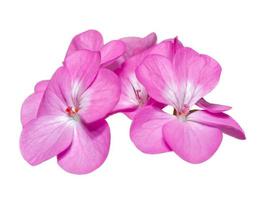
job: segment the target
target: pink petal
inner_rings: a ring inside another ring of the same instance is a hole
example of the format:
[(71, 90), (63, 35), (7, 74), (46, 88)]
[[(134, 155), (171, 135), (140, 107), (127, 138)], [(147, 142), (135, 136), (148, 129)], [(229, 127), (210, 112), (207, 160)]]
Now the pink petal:
[(219, 146), (222, 140), (222, 134), (220, 130), (212, 127), (207, 126), (193, 122), (184, 121), (175, 119), (164, 125), (163, 130), (164, 139), (176, 154), (186, 161), (193, 163), (200, 163), (205, 161), (211, 157), (215, 153)]
[(80, 50), (76, 52), (67, 57), (66, 58), (64, 64), (65, 62), (65, 67), (68, 69), (71, 76), (71, 78), (74, 82), (75, 86), (72, 87), (76, 87), (78, 91), (74, 93), (80, 93), (84, 91), (91, 83), (94, 79), (100, 67), (100, 55), (98, 52), (94, 52), (86, 50)]
[(98, 31), (94, 30), (89, 30), (75, 36), (72, 40), (69, 47), (67, 52), (66, 57), (78, 50), (82, 50), (84, 49), (94, 51), (98, 51), (102, 48), (103, 44), (103, 40), (102, 36)]
[(214, 127), (219, 129), (223, 132), (229, 135), (238, 139), (245, 139), (245, 135), (244, 132), (240, 126), (233, 118), (228, 115), (224, 113), (212, 113), (205, 111), (198, 111), (194, 112), (188, 116), (188, 120), (193, 121), (206, 125)]
[(49, 82), (45, 92), (42, 99), (38, 112), (38, 116), (49, 115), (57, 115), (64, 114), (67, 107), (73, 104), (71, 96), (71, 79), (68, 70), (64, 67), (60, 67), (55, 73)]
[(136, 75), (138, 79), (145, 87), (149, 95), (150, 96), (154, 99), (162, 103), (172, 105), (175, 107), (180, 103), (177, 99), (176, 94), (179, 90), (174, 86), (176, 86), (174, 83), (176, 79), (171, 62), (165, 57), (164, 56), (156, 55), (149, 55), (144, 61), (137, 69), (136, 71)]
[(70, 123), (66, 117), (52, 116), (44, 116), (33, 120), (26, 124), (23, 129), (20, 140), (20, 146), (21, 152), (25, 160), (32, 165), (36, 165), (55, 156), (63, 151), (71, 144), (73, 131), (73, 127)]
[(176, 52), (174, 58), (173, 56), (173, 61), (174, 73), (176, 77), (176, 84), (178, 88), (181, 88), (178, 94), (180, 103), (180, 106), (184, 106), (182, 104), (190, 106), (194, 105), (200, 98), (204, 96), (208, 93), (215, 87), (219, 80), (221, 71), (221, 67), (215, 60), (208, 56), (199, 54), (193, 50), (189, 48), (179, 48)]
[(165, 124), (169, 121), (172, 120), (172, 116), (169, 115), (163, 112), (159, 109), (149, 106), (142, 108), (140, 112), (135, 116), (131, 126), (130, 133), (131, 140), (132, 140), (138, 149), (145, 153), (148, 153), (153, 154), (166, 152), (170, 151), (170, 149), (166, 144), (163, 138), (162, 132), (162, 128), (164, 124)]
[(110, 131), (106, 121), (101, 121), (91, 125), (79, 124), (76, 126), (74, 134), (73, 141), (70, 147), (63, 153), (59, 154), (58, 158), (58, 162), (61, 167), (65, 170), (71, 173), (78, 174), (83, 174), (88, 173), (98, 168), (105, 160), (107, 156), (109, 151), (110, 141)]
[(93, 83), (91, 85), (82, 95), (80, 98), (81, 100), (80, 105), (80, 109), (79, 113), (86, 123), (94, 122), (95, 121), (104, 118), (108, 113), (112, 111), (119, 99), (120, 93), (120, 89), (119, 80), (117, 76), (112, 72), (108, 69), (102, 68), (99, 72)]
[(38, 110), (44, 93), (42, 92), (38, 92), (34, 93), (28, 97), (26, 99), (22, 105), (21, 114), (21, 121), (23, 126), (24, 126), (29, 122), (37, 117)]
[(47, 80), (43, 80), (39, 82), (35, 85), (34, 91), (37, 92), (44, 92), (46, 89), (49, 81)]
[(125, 50), (125, 44), (123, 42), (116, 40), (114, 40), (104, 45), (101, 49), (101, 63), (105, 65), (106, 65), (113, 61), (124, 54)]
[(201, 99), (197, 101), (196, 105), (201, 108), (206, 110), (212, 113), (217, 113), (227, 111), (231, 109), (231, 107), (229, 106), (217, 104), (210, 103), (208, 102), (203, 98), (201, 98)]
[(143, 38), (135, 37), (128, 37), (120, 39), (120, 40), (124, 42), (126, 46), (126, 57), (129, 57), (139, 53), (149, 48), (155, 44), (157, 39), (157, 37), (155, 33), (150, 33), (150, 34)]

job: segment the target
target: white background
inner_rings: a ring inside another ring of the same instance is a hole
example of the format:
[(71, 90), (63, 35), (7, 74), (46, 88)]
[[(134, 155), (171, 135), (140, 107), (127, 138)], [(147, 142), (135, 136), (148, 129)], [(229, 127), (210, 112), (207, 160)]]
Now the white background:
[[(0, 0), (0, 151), (0, 200), (13, 199), (88, 199), (92, 200), (101, 199), (212, 199), (262, 199), (262, 120), (261, 116), (262, 90), (262, 6), (259, 0), (237, 1), (194, 1), (170, 1), (114, 0), (100, 1), (74, 0), (70, 1)], [(222, 76), (218, 85), (206, 98), (209, 101), (234, 106), (228, 113), (238, 121), (246, 132), (247, 140), (243, 141), (225, 136), (221, 146), (215, 155), (205, 163), (198, 165), (189, 164), (180, 159), (173, 153), (157, 155), (146, 155), (137, 150), (129, 138), (129, 131), (130, 121), (124, 115), (120, 114), (108, 118), (112, 134), (112, 140), (110, 153), (105, 163), (97, 170), (91, 174), (79, 176), (64, 172), (56, 163), (56, 159), (50, 160), (36, 167), (32, 167), (23, 160), (20, 154), (18, 142), (21, 130), (20, 117), (20, 108), (24, 99), (33, 92), (34, 85), (37, 81), (49, 78), (56, 68), (60, 66), (70, 41), (74, 35), (88, 29), (96, 29), (102, 32), (106, 41), (129, 35), (143, 36), (154, 30), (158, 35), (159, 41), (178, 35), (182, 42), (202, 53), (210, 55), (219, 61), (223, 69)]]

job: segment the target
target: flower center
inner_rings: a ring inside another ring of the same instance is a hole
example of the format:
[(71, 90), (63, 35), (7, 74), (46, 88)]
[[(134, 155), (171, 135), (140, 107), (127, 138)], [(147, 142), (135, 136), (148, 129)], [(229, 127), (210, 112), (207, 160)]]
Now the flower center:
[(189, 106), (185, 104), (185, 106), (184, 104), (181, 110), (178, 110), (174, 109), (173, 114), (174, 115), (175, 115), (179, 118), (185, 120), (187, 116), (190, 112), (190, 107)]
[(79, 118), (77, 112), (78, 114), (79, 108), (75, 107), (68, 106), (65, 111), (69, 117), (74, 118), (72, 119), (78, 120)]
[(138, 89), (134, 90), (136, 98), (140, 106), (143, 106), (146, 102), (148, 97), (146, 96), (148, 95), (144, 95), (142, 90), (141, 89)]

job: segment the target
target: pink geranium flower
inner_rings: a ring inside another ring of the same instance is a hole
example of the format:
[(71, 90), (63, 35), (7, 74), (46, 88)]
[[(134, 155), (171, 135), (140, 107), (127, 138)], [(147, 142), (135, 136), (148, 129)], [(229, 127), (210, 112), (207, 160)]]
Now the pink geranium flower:
[[(115, 108), (113, 112), (122, 112), (132, 119), (138, 113), (140, 109), (147, 105), (152, 105), (162, 108), (163, 104), (157, 102), (149, 96), (147, 91), (143, 85), (139, 81), (136, 77), (135, 72), (137, 68), (143, 61), (148, 55), (153, 55), (155, 54), (164, 56), (168, 56), (169, 43), (167, 42), (163, 42), (156, 46), (153, 46), (142, 52), (126, 60), (123, 65), (117, 72), (120, 79), (121, 89), (121, 93), (119, 101)], [(174, 42), (174, 46), (177, 48), (182, 45), (177, 39), (171, 41)]]
[(20, 141), (21, 152), (25, 160), (33, 165), (39, 164), (57, 155), (58, 163), (63, 169), (69, 172), (79, 174), (87, 173), (92, 171), (99, 167), (105, 160), (109, 151), (110, 139), (110, 130), (104, 118), (112, 109), (118, 101), (120, 93), (119, 81), (117, 76), (109, 70), (104, 68), (101, 69), (100, 64), (101, 58), (99, 53), (86, 50), (79, 50), (66, 57), (64, 65), (57, 70), (49, 82), (42, 82), (35, 87), (36, 94), (42, 97), (37, 99), (39, 108), (32, 111), (30, 106), (23, 107), (23, 109), (29, 108), (29, 113), (25, 121), (28, 121), (24, 125)]
[[(160, 109), (152, 106), (146, 106), (135, 116), (131, 128), (131, 138), (134, 143), (141, 151), (152, 154), (173, 151), (184, 160), (193, 163), (200, 163), (210, 158), (218, 148), (222, 140), (222, 132), (239, 139), (245, 139), (244, 132), (234, 119), (222, 112), (230, 109), (230, 107), (216, 104), (211, 104), (202, 99), (208, 93), (215, 87), (219, 80), (221, 69), (220, 65), (213, 59), (206, 55), (199, 54), (192, 49), (180, 46), (179, 48), (175, 48), (173, 41), (165, 41), (166, 45), (167, 56), (155, 55), (150, 55), (146, 57), (142, 64), (137, 68), (136, 73), (139, 82), (143, 84), (150, 97), (161, 103), (172, 106), (175, 110), (173, 115), (164, 112)], [(192, 106), (196, 104), (205, 110), (191, 110)]]
[[(176, 37), (175, 39), (171, 39), (163, 41), (158, 46), (153, 46), (142, 52), (126, 60), (123, 65), (117, 72), (120, 79), (121, 87), (121, 92), (120, 99), (113, 112), (122, 112), (127, 115), (132, 120), (136, 114), (140, 111), (140, 109), (147, 105), (157, 106), (155, 107), (163, 108), (164, 104), (158, 102), (151, 98), (148, 93), (144, 86), (139, 82), (136, 77), (135, 72), (137, 68), (143, 61), (148, 55), (152, 55), (154, 54), (161, 55), (166, 57), (170, 57), (170, 52), (174, 52), (179, 48), (183, 47), (182, 43)], [(213, 109), (211, 110), (220, 109), (225, 109), (225, 106), (212, 104), (209, 103), (203, 99), (202, 99), (196, 104), (207, 109)]]
[[(156, 41), (156, 34), (152, 33), (143, 38), (135, 37), (127, 37), (116, 40), (111, 41), (106, 44), (104, 44), (102, 35), (98, 31), (94, 30), (89, 30), (75, 36), (72, 40), (66, 53), (66, 57), (79, 50), (84, 50), (99, 51), (101, 55), (101, 66), (113, 70), (121, 68), (123, 62), (130, 57), (131, 57), (140, 53), (154, 45)], [(34, 93), (28, 97), (24, 102), (22, 106), (21, 115), (21, 121), (24, 126), (27, 123), (31, 120), (35, 118), (38, 111), (38, 108), (42, 98), (43, 94), (48, 83), (47, 79), (36, 84)]]

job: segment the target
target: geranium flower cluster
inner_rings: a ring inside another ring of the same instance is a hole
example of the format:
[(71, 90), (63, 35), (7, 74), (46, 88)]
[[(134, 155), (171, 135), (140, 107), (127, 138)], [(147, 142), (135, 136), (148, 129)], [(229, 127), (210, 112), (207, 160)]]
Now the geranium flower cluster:
[[(70, 173), (81, 174), (89, 173), (102, 165), (108, 155), (110, 143), (110, 129), (105, 119), (109, 116), (119, 112), (126, 114), (132, 121), (130, 132), (131, 139), (137, 148), (145, 153), (154, 154), (173, 151), (181, 158), (191, 163), (200, 163), (207, 160), (215, 153), (222, 141), (222, 132), (238, 139), (245, 139), (244, 132), (235, 120), (224, 112), (232, 107), (207, 102), (203, 97), (211, 91), (218, 83), (221, 72), (221, 68), (218, 62), (209, 56), (199, 53), (188, 47), (184, 47), (178, 38), (168, 39), (158, 43), (154, 32), (143, 38), (135, 37), (128, 37), (114, 40), (104, 44), (102, 36), (98, 31), (89, 30), (75, 36), (70, 44), (63, 62), (63, 66), (58, 68), (50, 79), (41, 81), (35, 85), (34, 93), (29, 96), (23, 103), (21, 111), (21, 120), (23, 128), (20, 140), (20, 149), (25, 160), (32, 165), (37, 165), (57, 155), (58, 165)], [(167, 106), (172, 106), (174, 113), (168, 113), (162, 110)], [(191, 109), (195, 105), (199, 109)]]

